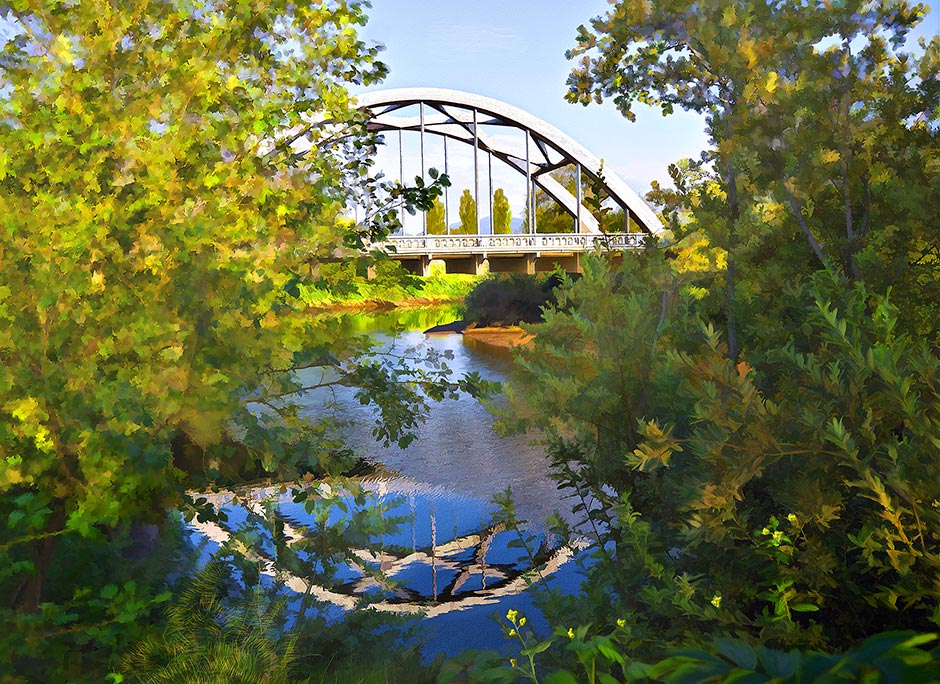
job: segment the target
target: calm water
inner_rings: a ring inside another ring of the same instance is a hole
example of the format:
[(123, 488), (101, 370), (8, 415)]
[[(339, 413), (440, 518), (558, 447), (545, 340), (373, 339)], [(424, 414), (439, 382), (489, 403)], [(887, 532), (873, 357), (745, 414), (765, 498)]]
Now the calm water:
[[(396, 533), (376, 539), (361, 553), (362, 565), (381, 569), (390, 582), (384, 586), (356, 567), (341, 568), (329, 589), (304, 577), (292, 577), (288, 585), (298, 592), (310, 591), (339, 610), (349, 609), (358, 597), (367, 595), (377, 609), (393, 613), (423, 614), (428, 657), (438, 653), (455, 654), (467, 648), (504, 648), (503, 632), (495, 619), (511, 607), (526, 613), (537, 627), (539, 622), (532, 600), (533, 590), (574, 591), (581, 579), (567, 549), (559, 549), (546, 529), (546, 519), (556, 509), (563, 512), (571, 508), (547, 476), (548, 464), (538, 440), (531, 436), (498, 436), (493, 429), (493, 418), (485, 407), (469, 397), (433, 404), (416, 440), (404, 449), (377, 446), (371, 434), (375, 417), (372, 409), (357, 402), (353, 390), (342, 388), (331, 392), (308, 393), (303, 399), (305, 414), (316, 418), (332, 401), (350, 422), (343, 435), (351, 446), (382, 467), (380, 473), (363, 479), (374, 500), (387, 503), (388, 515), (406, 518)], [(489, 380), (503, 381), (512, 366), (507, 354), (467, 345), (460, 334), (425, 336), (421, 330), (455, 319), (455, 310), (437, 308), (370, 316), (349, 316), (337, 323), (345, 328), (374, 335), (380, 349), (397, 354), (414, 347), (453, 353), (448, 364), (457, 375), (474, 370)], [(529, 550), (515, 548), (519, 533), (501, 528), (492, 499), (509, 486), (518, 517), (524, 520)], [(301, 535), (310, 518), (303, 507), (282, 496), (277, 510), (288, 531)], [(247, 512), (230, 502), (219, 501), (229, 512), (229, 528), (246, 520)], [(349, 510), (356, 506), (337, 492), (324, 491), (324, 506), (342, 499)], [(215, 542), (224, 539), (225, 529), (201, 530)], [(343, 516), (333, 507), (329, 520), (341, 524)], [(258, 497), (272, 492), (259, 490)]]

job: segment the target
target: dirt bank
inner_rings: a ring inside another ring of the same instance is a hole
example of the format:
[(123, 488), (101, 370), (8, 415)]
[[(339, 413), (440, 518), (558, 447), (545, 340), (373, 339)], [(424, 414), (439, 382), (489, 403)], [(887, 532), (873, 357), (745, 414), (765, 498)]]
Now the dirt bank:
[(526, 332), (519, 326), (509, 326), (505, 327), (494, 327), (466, 328), (463, 333), (464, 337), (471, 339), (476, 343), (487, 346), (504, 349), (511, 349), (517, 347), (527, 347), (531, 345), (534, 336)]

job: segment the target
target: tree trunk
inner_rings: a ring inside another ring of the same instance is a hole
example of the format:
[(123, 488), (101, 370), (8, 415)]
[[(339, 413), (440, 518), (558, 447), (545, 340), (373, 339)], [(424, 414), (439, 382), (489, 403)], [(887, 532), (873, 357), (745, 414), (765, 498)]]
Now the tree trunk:
[(36, 613), (43, 599), (45, 580), (51, 567), (55, 552), (60, 538), (59, 534), (65, 521), (64, 511), (56, 509), (47, 524), (44, 536), (32, 543), (33, 572), (25, 577), (13, 594), (12, 607), (16, 611), (26, 613)]

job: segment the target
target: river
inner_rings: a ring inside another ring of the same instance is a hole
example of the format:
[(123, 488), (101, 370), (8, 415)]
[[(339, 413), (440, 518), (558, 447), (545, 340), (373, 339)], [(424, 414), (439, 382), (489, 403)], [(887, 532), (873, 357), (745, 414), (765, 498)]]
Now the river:
[[(568, 548), (559, 548), (545, 523), (552, 512), (571, 510), (548, 475), (549, 465), (541, 445), (532, 435), (500, 436), (493, 430), (493, 417), (483, 405), (468, 397), (431, 404), (426, 420), (419, 428), (416, 439), (405, 449), (378, 446), (372, 436), (373, 409), (358, 402), (349, 387), (304, 395), (304, 413), (314, 417), (323, 411), (327, 402), (333, 402), (349, 422), (343, 433), (348, 444), (380, 467), (376, 474), (359, 478), (373, 496), (373, 501), (390, 502), (387, 515), (407, 518), (393, 535), (383, 535), (360, 553), (361, 565), (381, 569), (389, 583), (377, 583), (359, 567), (340, 568), (330, 588), (301, 577), (290, 577), (287, 585), (297, 592), (309, 592), (341, 611), (351, 609), (362, 595), (370, 596), (373, 608), (393, 613), (422, 615), (426, 658), (439, 654), (454, 655), (469, 648), (504, 650), (505, 643), (499, 619), (511, 608), (527, 614), (535, 627), (546, 629), (533, 603), (535, 591), (575, 591), (581, 576)], [(507, 353), (466, 343), (460, 334), (424, 336), (423, 329), (454, 319), (455, 309), (437, 308), (348, 317), (339, 324), (374, 337), (380, 350), (395, 354), (410, 348), (429, 348), (453, 356), (447, 363), (457, 376), (474, 370), (487, 380), (504, 381), (513, 364)], [(305, 529), (311, 518), (302, 506), (281, 495), (278, 510), (289, 531)], [(518, 530), (504, 529), (492, 499), (504, 493), (510, 488), (517, 517), (525, 521)], [(248, 515), (230, 500), (220, 501), (229, 515), (229, 527), (244, 521)], [(226, 537), (224, 529), (204, 527), (199, 531), (217, 543)], [(342, 500), (347, 508), (356, 508), (350, 498), (325, 488), (322, 498)], [(342, 515), (331, 509), (330, 523), (342, 523)], [(255, 499), (272, 494), (273, 490), (257, 490)], [(518, 546), (522, 536), (528, 544)]]

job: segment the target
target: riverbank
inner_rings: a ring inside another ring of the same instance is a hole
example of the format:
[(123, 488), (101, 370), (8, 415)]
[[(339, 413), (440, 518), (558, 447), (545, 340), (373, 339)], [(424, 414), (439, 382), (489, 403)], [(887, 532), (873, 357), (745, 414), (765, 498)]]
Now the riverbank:
[(509, 350), (520, 347), (530, 347), (535, 336), (518, 326), (506, 326), (504, 327), (471, 327), (464, 330), (463, 334), (465, 338), (473, 340), (477, 344), (496, 349), (505, 349)]
[(384, 313), (399, 310), (417, 309), (429, 307), (450, 306), (457, 306), (463, 304), (464, 298), (460, 296), (442, 296), (438, 297), (396, 299), (371, 298), (353, 301), (337, 299), (321, 301), (308, 307), (307, 311), (313, 314), (330, 313), (342, 314), (373, 313)]
[(299, 296), (311, 312), (344, 312), (353, 313), (376, 310), (390, 310), (394, 308), (411, 308), (444, 305), (462, 304), (469, 293), (480, 282), (481, 277), (472, 275), (439, 273), (425, 278), (419, 278), (405, 274), (397, 273), (392, 277), (378, 277), (374, 279), (351, 277), (338, 284), (331, 284), (327, 281), (316, 285), (307, 285), (299, 287)]

